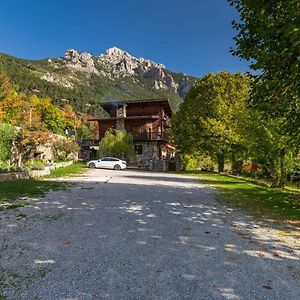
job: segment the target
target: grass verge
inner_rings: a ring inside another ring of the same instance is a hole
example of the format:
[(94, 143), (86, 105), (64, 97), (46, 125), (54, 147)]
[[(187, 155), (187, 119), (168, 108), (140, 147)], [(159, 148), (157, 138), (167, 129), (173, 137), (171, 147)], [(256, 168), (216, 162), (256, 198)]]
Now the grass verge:
[(242, 179), (213, 173), (201, 172), (193, 172), (189, 175), (197, 176), (202, 184), (205, 184), (219, 189), (220, 193), (220, 199), (233, 207), (238, 207), (256, 217), (266, 219), (288, 223), (300, 228), (300, 191), (283, 189), (276, 189), (260, 186), (254, 183), (250, 183)]
[(18, 180), (5, 181), (0, 182), (0, 209), (11, 209), (25, 206), (28, 204), (25, 202), (15, 202), (15, 200), (25, 200), (32, 197), (38, 197), (43, 196), (46, 192), (50, 190), (54, 190), (66, 187), (67, 185), (64, 183), (53, 182), (40, 180), (30, 179), (22, 179)]
[(87, 166), (83, 163), (75, 163), (71, 165), (66, 167), (56, 169), (51, 171), (51, 175), (50, 175), (45, 178), (51, 178), (68, 177), (75, 176), (75, 175), (79, 176), (86, 172), (87, 170)]
[(75, 163), (75, 164), (65, 167), (53, 170), (50, 176), (45, 177), (42, 179), (23, 179), (7, 181), (0, 182), (0, 209), (12, 209), (29, 205), (25, 200), (34, 197), (40, 197), (50, 190), (56, 190), (64, 188), (71, 185), (70, 183), (58, 182), (51, 180), (46, 180), (49, 179), (61, 177), (68, 177), (77, 175), (80, 175), (86, 171), (86, 165), (79, 163)]

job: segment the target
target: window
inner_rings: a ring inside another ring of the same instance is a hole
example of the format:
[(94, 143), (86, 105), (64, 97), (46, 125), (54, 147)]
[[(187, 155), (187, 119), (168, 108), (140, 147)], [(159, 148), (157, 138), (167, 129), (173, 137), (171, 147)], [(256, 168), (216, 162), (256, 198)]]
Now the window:
[(102, 161), (110, 161), (110, 159), (106, 157), (105, 157), (100, 160)]
[(143, 149), (142, 145), (135, 145), (135, 153), (140, 155), (143, 154)]
[(118, 159), (114, 158), (110, 158), (110, 161), (120, 161)]

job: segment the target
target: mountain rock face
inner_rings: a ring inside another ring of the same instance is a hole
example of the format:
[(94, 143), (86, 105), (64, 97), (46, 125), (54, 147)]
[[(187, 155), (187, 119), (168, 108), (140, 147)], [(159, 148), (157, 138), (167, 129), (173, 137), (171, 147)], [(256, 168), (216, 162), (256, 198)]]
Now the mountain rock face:
[(176, 110), (179, 106), (183, 98), (191, 88), (197, 78), (181, 73), (176, 73), (169, 70), (162, 64), (158, 63), (142, 58), (136, 58), (127, 52), (115, 47), (106, 50), (104, 54), (96, 56), (86, 52), (82, 52), (72, 49), (67, 50), (64, 56), (60, 58), (51, 58), (39, 60), (29, 60), (18, 58), (5, 54), (0, 54), (1, 71), (15, 84), (21, 92), (29, 96), (37, 92), (40, 97), (49, 97), (58, 105), (62, 105), (61, 99), (68, 99), (69, 103), (75, 107), (78, 111), (87, 112), (87, 108), (92, 113), (99, 110), (99, 104), (107, 101), (143, 99), (152, 98), (169, 98), (172, 106)]
[(73, 49), (67, 50), (64, 57), (60, 60), (68, 67), (91, 74), (95, 74), (107, 78), (112, 81), (118, 80), (125, 77), (131, 77), (137, 81), (142, 78), (152, 79), (153, 83), (152, 87), (157, 90), (162, 89), (177, 93), (182, 97), (190, 90), (193, 82), (188, 77), (183, 75), (183, 78), (177, 83), (164, 65), (142, 58), (136, 58), (127, 52), (115, 47), (109, 49), (103, 54), (99, 56), (92, 56), (91, 54), (84, 52), (80, 53)]
[(85, 52), (81, 53), (79, 53), (75, 50), (74, 49), (70, 49), (65, 53), (64, 60), (65, 62), (67, 67), (74, 68), (80, 71), (86, 71), (84, 72), (99, 74), (98, 70), (96, 69), (94, 64), (94, 60), (91, 54)]

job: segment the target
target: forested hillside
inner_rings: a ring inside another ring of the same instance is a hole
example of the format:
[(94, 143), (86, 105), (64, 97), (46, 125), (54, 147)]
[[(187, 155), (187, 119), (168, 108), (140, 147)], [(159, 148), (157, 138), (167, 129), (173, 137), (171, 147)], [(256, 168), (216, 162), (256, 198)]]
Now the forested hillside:
[(184, 74), (167, 71), (163, 65), (158, 64), (142, 59), (137, 59), (126, 52), (116, 48), (108, 49), (105, 55), (94, 57), (87, 53), (80, 53), (74, 50), (68, 50), (63, 58), (51, 59), (47, 59), (35, 61), (17, 58), (6, 54), (0, 54), (0, 61), (2, 73), (9, 78), (11, 82), (17, 86), (17, 90), (27, 96), (35, 94), (42, 98), (45, 97), (50, 97), (57, 106), (65, 104), (62, 99), (67, 99), (69, 104), (73, 106), (76, 111), (87, 113), (92, 112), (97, 114), (101, 114), (101, 110), (99, 106), (101, 102), (123, 99), (133, 99), (167, 97), (170, 98), (173, 108), (177, 109), (183, 97), (190, 89), (195, 79)]

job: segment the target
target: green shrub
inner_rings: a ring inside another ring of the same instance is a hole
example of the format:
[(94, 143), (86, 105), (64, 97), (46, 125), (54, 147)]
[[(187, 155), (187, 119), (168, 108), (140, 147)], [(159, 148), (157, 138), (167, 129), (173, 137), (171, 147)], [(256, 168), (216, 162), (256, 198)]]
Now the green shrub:
[(11, 168), (11, 166), (5, 163), (0, 163), (0, 173), (9, 173)]
[(37, 159), (32, 159), (34, 160), (30, 160), (26, 162), (25, 166), (29, 168), (31, 170), (44, 170), (45, 168), (45, 164), (43, 160)]
[(99, 146), (99, 156), (112, 156), (124, 159), (128, 159), (130, 155), (134, 154), (134, 149), (133, 138), (131, 134), (123, 130), (115, 130), (109, 129), (106, 133)]
[(13, 172), (17, 172), (28, 171), (28, 167), (24, 166), (20, 167), (14, 166), (12, 166), (6, 163), (0, 163), (0, 174)]
[(12, 147), (13, 139), (15, 135), (15, 131), (14, 127), (8, 124), (0, 124), (0, 162), (5, 162), (9, 160), (11, 155), (11, 151)]
[(79, 146), (78, 145), (74, 140), (65, 138), (67, 139), (62, 139), (58, 140), (53, 144), (53, 148), (55, 155), (55, 161), (61, 161), (72, 160), (72, 156), (76, 156), (79, 150)]

